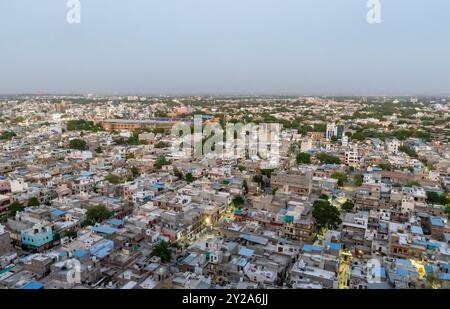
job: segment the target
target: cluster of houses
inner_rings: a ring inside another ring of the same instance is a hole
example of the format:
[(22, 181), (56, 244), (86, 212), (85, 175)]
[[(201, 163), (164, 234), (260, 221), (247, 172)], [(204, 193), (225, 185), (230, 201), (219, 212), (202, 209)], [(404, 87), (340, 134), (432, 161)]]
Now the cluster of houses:
[[(10, 121), (0, 123), (0, 131), (15, 132), (0, 141), (0, 288), (33, 289), (80, 288), (130, 289), (184, 288), (189, 289), (222, 288), (305, 288), (324, 289), (347, 288), (358, 289), (447, 287), (450, 282), (450, 225), (448, 218), (450, 183), (450, 148), (445, 136), (437, 135), (428, 143), (417, 137), (380, 139), (369, 137), (362, 141), (352, 140), (350, 123), (329, 121), (324, 131), (301, 132), (292, 128), (284, 128), (278, 146), (280, 161), (276, 168), (267, 169), (259, 157), (193, 157), (174, 156), (171, 146), (177, 139), (166, 128), (177, 117), (185, 121), (194, 110), (189, 104), (170, 109), (158, 99), (133, 97), (125, 98), (89, 98), (90, 103), (77, 104), (69, 97), (64, 99), (30, 98), (19, 101), (0, 101), (3, 114)], [(338, 211), (339, 221), (334, 227), (318, 228), (317, 201), (327, 203)], [(317, 108), (325, 110), (333, 106), (353, 113), (356, 103), (316, 100)], [(250, 105), (244, 113), (266, 112), (266, 106), (259, 109)], [(171, 117), (155, 119), (159, 109), (165, 109)], [(226, 106), (243, 103), (233, 98), (221, 103)], [(205, 107), (201, 112), (214, 114), (216, 107)], [(307, 154), (308, 162), (297, 160), (298, 153)], [(273, 112), (275, 116), (290, 116), (287, 111)], [(415, 151), (413, 156), (404, 153), (405, 146)], [(331, 163), (322, 157), (323, 153), (335, 159)], [(392, 124), (395, 119), (388, 119), (381, 126)], [(343, 209), (346, 202), (351, 202), (352, 209)], [(81, 147), (74, 145), (73, 140), (82, 141)]]

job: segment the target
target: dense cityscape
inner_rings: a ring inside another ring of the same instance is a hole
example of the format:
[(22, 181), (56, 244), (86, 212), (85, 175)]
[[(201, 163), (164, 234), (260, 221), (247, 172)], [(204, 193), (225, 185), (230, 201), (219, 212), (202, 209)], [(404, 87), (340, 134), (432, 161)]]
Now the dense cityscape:
[[(192, 96), (14, 95), (0, 97), (0, 288), (11, 289), (304, 289), (436, 289), (450, 287), (450, 97)], [(180, 124), (191, 129), (203, 148), (214, 134), (202, 129), (211, 124), (227, 130), (229, 124), (278, 124), (278, 136), (266, 142), (277, 162), (269, 160), (249, 145), (249, 132), (236, 130), (231, 141), (222, 137), (211, 144), (213, 149), (231, 145), (232, 152), (192, 156), (191, 147), (177, 152), (181, 136), (173, 127)], [(245, 138), (243, 144), (232, 144), (240, 136)]]

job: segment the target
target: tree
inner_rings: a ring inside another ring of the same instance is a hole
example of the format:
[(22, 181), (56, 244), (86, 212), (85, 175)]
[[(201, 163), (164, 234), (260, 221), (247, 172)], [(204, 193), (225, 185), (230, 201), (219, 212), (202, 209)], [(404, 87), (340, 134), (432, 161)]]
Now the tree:
[(431, 204), (436, 204), (445, 205), (450, 203), (450, 196), (446, 196), (445, 194), (440, 194), (436, 192), (428, 191), (426, 192), (427, 196), (427, 202)]
[(415, 150), (412, 148), (408, 146), (404, 145), (399, 147), (399, 151), (403, 152), (404, 153), (413, 158), (417, 158), (417, 154)]
[(98, 153), (102, 153), (103, 152), (101, 147), (99, 146), (95, 148), (95, 152)]
[(161, 169), (163, 166), (170, 165), (171, 163), (170, 161), (165, 158), (166, 157), (162, 155), (158, 157), (154, 165), (157, 169)]
[(321, 200), (316, 200), (313, 205), (313, 210), (312, 214), (314, 218), (317, 225), (318, 229), (324, 228), (325, 227), (329, 229), (337, 229), (341, 222), (339, 210), (327, 201)]
[(111, 216), (111, 213), (105, 205), (99, 204), (99, 205), (92, 207), (87, 210), (85, 222), (86, 225), (94, 225), (107, 219)]
[(152, 256), (156, 256), (160, 257), (162, 262), (166, 263), (171, 261), (172, 257), (171, 256), (171, 251), (167, 242), (162, 240), (158, 244), (157, 243), (153, 249), (152, 254)]
[(318, 153), (316, 156), (316, 157), (321, 163), (328, 164), (341, 164), (341, 160), (338, 157), (334, 156), (324, 153)]
[(353, 202), (349, 200), (346, 201), (346, 202), (341, 205), (341, 207), (342, 211), (347, 212), (351, 212), (353, 210), (354, 206)]
[(309, 153), (305, 153), (303, 152), (298, 154), (297, 154), (296, 158), (297, 164), (310, 164), (311, 162), (311, 155)]
[(325, 194), (321, 194), (319, 197), (319, 199), (325, 200), (329, 200), (329, 196)]
[(28, 200), (27, 205), (29, 207), (36, 207), (40, 205), (40, 203), (37, 197), (32, 197)]
[(83, 119), (78, 119), (80, 120), (70, 120), (67, 122), (67, 126), (66, 126), (68, 131), (83, 131), (81, 130), (88, 131), (92, 131), (96, 132), (103, 129), (101, 126), (91, 121), (87, 121)]
[(243, 190), (244, 194), (248, 194), (249, 190), (247, 181), (244, 179), (242, 185)]
[(332, 136), (331, 139), (332, 142), (337, 142), (338, 140), (337, 136)]
[(155, 128), (151, 131), (155, 134), (163, 134), (167, 131), (163, 128)]
[(23, 210), (23, 206), (18, 202), (17, 201), (13, 202), (10, 206), (10, 216), (13, 217), (17, 214), (16, 213)]
[(186, 173), (185, 178), (185, 179), (188, 183), (192, 183), (194, 181), (192, 173), (188, 172), (190, 173)]
[(242, 172), (246, 170), (246, 167), (242, 165), (238, 165), (237, 168), (238, 168), (240, 172)]
[(386, 163), (382, 163), (377, 165), (382, 169), (387, 171), (391, 171), (392, 169), (392, 165), (388, 162)]
[(448, 215), (448, 219), (450, 220), (450, 203), (446, 205), (444, 210), (447, 215)]
[(15, 133), (11, 131), (4, 131), (0, 133), (0, 140), (10, 140), (17, 135), (15, 134), (17, 133)]
[(134, 164), (130, 169), (131, 174), (132, 172), (133, 178), (135, 178), (139, 175), (139, 171), (138, 169)]
[(356, 175), (353, 178), (355, 185), (359, 187), (360, 186), (363, 184), (363, 179), (364, 179), (363, 175), (358, 175), (360, 174)]
[(69, 143), (69, 148), (71, 149), (83, 151), (88, 149), (86, 141), (85, 141), (81, 139), (72, 139)]
[(67, 229), (64, 233), (64, 236), (69, 238), (72, 239), (76, 238), (78, 235), (76, 230), (70, 229), (68, 231)]
[(178, 168), (174, 168), (173, 170), (174, 176), (175, 176), (180, 179), (184, 178), (183, 177), (183, 174), (182, 173)]
[(25, 118), (21, 116), (17, 117), (14, 119), (14, 121), (16, 124), (21, 123), (25, 121)]
[(419, 187), (421, 186), (419, 182), (420, 181), (408, 181), (406, 185), (408, 187)]
[(245, 202), (244, 198), (241, 196), (237, 196), (235, 197), (234, 197), (232, 201), (233, 205), (237, 207), (242, 206)]
[(262, 175), (264, 175), (268, 177), (269, 179), (274, 171), (274, 169), (262, 169), (261, 171)]
[(112, 184), (116, 185), (121, 183), (123, 182), (121, 177), (116, 174), (110, 173), (112, 174), (107, 175), (105, 178), (106, 180)]
[(331, 177), (338, 180), (338, 185), (343, 187), (344, 183), (348, 182), (348, 179), (346, 174), (338, 172), (334, 172)]
[(163, 141), (159, 141), (156, 145), (155, 143), (155, 148), (161, 149), (162, 148), (166, 148), (170, 146), (170, 144), (168, 143)]
[(260, 175), (254, 175), (253, 177), (253, 181), (259, 184), (262, 184), (263, 180), (262, 176)]

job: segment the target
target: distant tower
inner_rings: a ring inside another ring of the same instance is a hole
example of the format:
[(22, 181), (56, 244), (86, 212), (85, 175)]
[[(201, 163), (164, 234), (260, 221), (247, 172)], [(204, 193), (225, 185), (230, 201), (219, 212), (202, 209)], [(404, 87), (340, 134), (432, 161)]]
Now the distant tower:
[(326, 133), (326, 139), (329, 140), (334, 136), (335, 136), (337, 132), (337, 128), (335, 123), (333, 122), (334, 123), (329, 123), (327, 124)]
[(338, 126), (337, 124), (336, 135), (338, 139), (338, 140), (342, 140), (345, 135), (345, 126), (343, 124), (339, 124)]
[(63, 100), (59, 103), (55, 103), (55, 109), (57, 113), (65, 113), (67, 108), (67, 105), (65, 101)]

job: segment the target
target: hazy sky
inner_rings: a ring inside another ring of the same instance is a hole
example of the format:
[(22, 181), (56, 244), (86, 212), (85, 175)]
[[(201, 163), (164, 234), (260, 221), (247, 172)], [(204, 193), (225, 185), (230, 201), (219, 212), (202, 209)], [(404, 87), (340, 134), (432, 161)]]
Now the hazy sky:
[(81, 24), (75, 25), (66, 23), (66, 0), (0, 0), (0, 93), (71, 93), (204, 94), (381, 94), (450, 94), (450, 0), (382, 0), (382, 23), (375, 25), (366, 22), (366, 0), (81, 0), (82, 8)]

